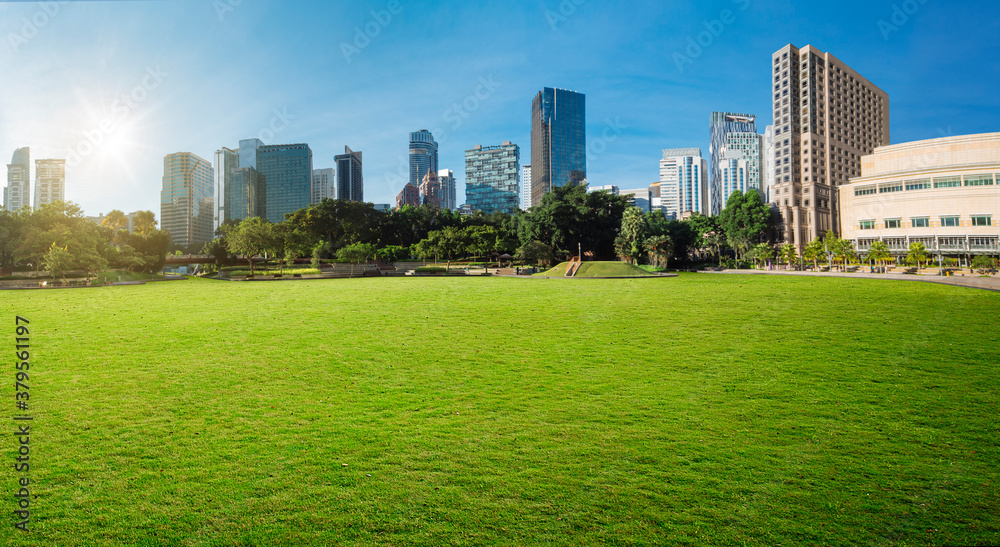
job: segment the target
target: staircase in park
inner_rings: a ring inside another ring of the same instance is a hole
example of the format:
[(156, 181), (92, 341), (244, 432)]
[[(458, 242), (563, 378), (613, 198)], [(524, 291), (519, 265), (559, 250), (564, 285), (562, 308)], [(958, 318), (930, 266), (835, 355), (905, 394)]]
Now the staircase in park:
[(579, 268), (582, 263), (581, 258), (582, 257), (576, 256), (572, 257), (567, 267), (565, 277), (571, 277), (575, 275)]

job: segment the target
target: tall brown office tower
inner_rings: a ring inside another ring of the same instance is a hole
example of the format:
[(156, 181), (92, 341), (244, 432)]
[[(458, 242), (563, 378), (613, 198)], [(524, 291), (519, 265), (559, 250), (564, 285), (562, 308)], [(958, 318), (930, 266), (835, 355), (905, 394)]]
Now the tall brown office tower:
[(835, 57), (810, 46), (800, 49), (789, 45), (772, 54), (775, 180), (772, 202), (778, 207), (783, 222), (777, 233), (787, 243), (793, 243), (800, 254), (807, 243), (831, 230), (840, 235), (837, 186), (849, 183), (849, 178), (861, 176), (861, 157), (870, 153), (877, 147), (890, 144), (888, 95)]

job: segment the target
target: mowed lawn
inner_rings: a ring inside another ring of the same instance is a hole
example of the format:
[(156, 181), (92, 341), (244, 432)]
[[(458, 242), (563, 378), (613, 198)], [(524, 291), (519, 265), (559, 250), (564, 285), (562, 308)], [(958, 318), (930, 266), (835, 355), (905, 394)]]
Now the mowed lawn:
[[(126, 545), (201, 546), (256, 545), (840, 545), (919, 546), (1000, 544), (1000, 328), (1000, 294), (926, 283), (855, 279), (685, 274), (676, 278), (592, 280), (481, 278), (408, 278), (238, 283), (194, 280), (84, 290), (0, 291), (6, 344), (13, 353), (15, 313), (31, 320), (32, 510), (30, 535), (13, 529), (15, 436), (4, 434), (0, 544), (25, 546)], [(8, 431), (14, 429), (13, 367), (8, 364), (2, 390)]]

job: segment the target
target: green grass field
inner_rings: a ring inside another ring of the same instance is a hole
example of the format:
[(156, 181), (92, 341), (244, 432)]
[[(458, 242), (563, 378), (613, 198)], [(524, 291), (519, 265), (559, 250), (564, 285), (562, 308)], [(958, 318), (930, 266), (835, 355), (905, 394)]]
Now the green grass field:
[[(638, 276), (653, 275), (645, 269), (624, 262), (612, 261), (585, 261), (580, 266), (574, 277), (609, 277)], [(535, 275), (542, 277), (564, 277), (568, 266), (570, 262), (563, 262), (550, 269)]]
[[(15, 314), (31, 319), (31, 533), (14, 530), (16, 436), (4, 435), (0, 544), (21, 546), (436, 545), (826, 545), (922, 546), (1000, 544), (999, 294), (927, 283), (856, 279), (684, 274), (675, 278), (558, 283), (512, 278), (400, 278), (247, 283), (194, 280), (82, 290), (0, 291), (7, 346), (13, 351)], [(14, 369), (8, 365), (3, 390), (9, 432), (14, 429)]]

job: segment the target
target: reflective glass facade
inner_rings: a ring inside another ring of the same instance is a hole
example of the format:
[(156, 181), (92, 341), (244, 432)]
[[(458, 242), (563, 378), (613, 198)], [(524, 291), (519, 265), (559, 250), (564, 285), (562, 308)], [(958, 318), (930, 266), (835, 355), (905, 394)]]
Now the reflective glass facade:
[(553, 188), (569, 184), (581, 184), (586, 182), (586, 165), (585, 94), (561, 89), (545, 88), (535, 96), (532, 105), (531, 159), (532, 173), (532, 205), (539, 205), (542, 195)]
[(307, 144), (289, 144), (287, 145), (270, 145), (260, 146), (256, 152), (257, 171), (265, 178), (265, 218), (274, 224), (284, 220), (284, 215), (309, 206), (311, 198), (312, 168), (312, 152)]
[(519, 206), (518, 194), (520, 173), (519, 162), (519, 146), (508, 141), (501, 145), (485, 147), (479, 146), (466, 151), (466, 203), (474, 209), (490, 213), (497, 211), (509, 213)]
[(266, 208), (266, 181), (264, 176), (252, 167), (233, 169), (228, 178), (228, 185), (225, 192), (225, 215), (224, 220), (238, 220), (246, 218), (265, 216)]
[(711, 116), (710, 135), (710, 162), (711, 172), (709, 186), (711, 214), (718, 214), (724, 208), (726, 200), (737, 189), (744, 193), (751, 188), (756, 189), (763, 199), (766, 192), (762, 185), (763, 150), (764, 146), (762, 136), (757, 133), (755, 115), (720, 112), (713, 112)]
[(161, 195), (161, 227), (169, 232), (174, 243), (185, 246), (194, 243), (206, 242), (213, 239), (215, 210), (214, 201), (214, 170), (209, 162), (192, 153), (180, 152), (165, 156)]
[(433, 172), (436, 176), (438, 172), (438, 145), (430, 132), (425, 129), (410, 133), (409, 156), (409, 169), (410, 175), (409, 182), (415, 186), (420, 186), (424, 177), (428, 172)]
[(335, 156), (337, 175), (337, 197), (342, 200), (359, 202), (363, 202), (363, 185), (362, 154), (361, 150), (356, 152), (345, 146), (345, 154)]
[(13, 212), (18, 210), (22, 207), (30, 205), (30, 151), (28, 147), (16, 149), (10, 162), (7, 166), (7, 185), (4, 189), (4, 209)]

